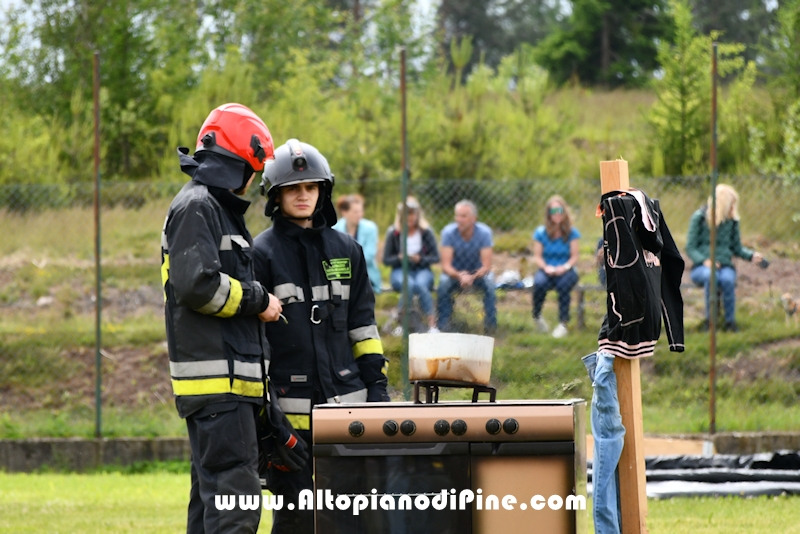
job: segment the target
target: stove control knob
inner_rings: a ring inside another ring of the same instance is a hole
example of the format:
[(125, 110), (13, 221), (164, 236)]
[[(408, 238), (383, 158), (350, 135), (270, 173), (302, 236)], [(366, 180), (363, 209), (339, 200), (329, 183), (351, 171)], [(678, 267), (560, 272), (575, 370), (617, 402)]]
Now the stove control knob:
[(350, 435), (354, 437), (359, 437), (363, 435), (365, 430), (364, 424), (359, 421), (353, 421), (349, 426), (348, 430)]
[(452, 432), (457, 436), (461, 436), (465, 434), (467, 430), (467, 423), (462, 420), (458, 419), (452, 422), (451, 428)]
[(501, 430), (501, 424), (499, 420), (493, 418), (487, 421), (485, 428), (488, 433), (494, 435), (498, 434)]
[(383, 432), (388, 436), (392, 436), (396, 435), (399, 429), (399, 426), (397, 422), (393, 420), (387, 420), (383, 425)]
[(414, 434), (416, 430), (416, 424), (410, 420), (406, 420), (401, 423), (400, 428), (401, 432), (406, 436), (410, 436)]
[(450, 430), (450, 425), (448, 421), (444, 420), (438, 420), (434, 425), (434, 430), (436, 434), (440, 436), (444, 436), (448, 434)]
[(519, 425), (518, 421), (512, 418), (508, 418), (503, 423), (503, 430), (508, 434), (515, 434), (519, 429)]

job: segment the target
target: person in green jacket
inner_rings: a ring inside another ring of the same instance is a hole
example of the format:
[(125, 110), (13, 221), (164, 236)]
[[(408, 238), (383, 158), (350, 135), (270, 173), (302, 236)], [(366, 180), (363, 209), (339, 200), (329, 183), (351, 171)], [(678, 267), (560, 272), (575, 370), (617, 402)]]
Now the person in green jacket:
[[(742, 245), (740, 238), (738, 204), (739, 196), (732, 186), (720, 183), (716, 188), (716, 247), (715, 252), (717, 284), (721, 291), (724, 310), (724, 330), (736, 332), (738, 328), (735, 319), (735, 287), (737, 275), (733, 262), (734, 256), (756, 263), (763, 261), (763, 255)], [(692, 215), (687, 240), (687, 253), (693, 263), (691, 271), (691, 281), (697, 285), (705, 287), (705, 309), (706, 317), (701, 328), (707, 331), (709, 319), (709, 293), (711, 266), (710, 253), (710, 238), (711, 200), (709, 197), (708, 204), (699, 209)]]

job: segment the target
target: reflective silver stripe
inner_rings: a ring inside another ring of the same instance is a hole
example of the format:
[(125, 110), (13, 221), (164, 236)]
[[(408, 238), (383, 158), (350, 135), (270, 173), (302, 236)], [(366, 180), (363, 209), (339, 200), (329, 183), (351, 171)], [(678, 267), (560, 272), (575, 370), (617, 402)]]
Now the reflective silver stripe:
[(286, 300), (285, 304), (296, 302), (304, 302), (304, 297), (303, 288), (299, 287), (292, 283), (286, 283), (275, 286), (273, 293), (277, 298), (283, 301)]
[(228, 376), (228, 360), (209, 360), (207, 361), (185, 362), (169, 362), (170, 373), (173, 378), (187, 378), (205, 376), (223, 375)]
[(311, 399), (297, 398), (278, 398), (278, 404), (284, 413), (293, 414), (311, 414)]
[(169, 213), (165, 218), (163, 226), (162, 225), (161, 245), (164, 250), (168, 250), (168, 243), (166, 235), (166, 232), (167, 224), (169, 220)]
[(346, 394), (333, 397), (327, 399), (327, 403), (359, 403), (367, 401), (367, 389), (365, 388), (360, 390)]
[(223, 307), (227, 300), (230, 290), (231, 285), (229, 276), (224, 273), (220, 273), (220, 284), (213, 298), (206, 304), (197, 310), (199, 313), (210, 314), (218, 312)]
[(231, 235), (230, 238), (233, 242), (237, 243), (242, 249), (250, 248), (250, 245), (244, 237), (240, 235)]
[(356, 328), (349, 331), (349, 338), (352, 345), (358, 342), (363, 341), (367, 339), (380, 339), (379, 331), (376, 325), (367, 326)]
[(244, 237), (240, 235), (223, 235), (220, 242), (219, 250), (221, 251), (232, 250), (232, 243), (237, 243), (242, 249), (249, 248), (250, 245)]
[(350, 286), (343, 284), (339, 281), (332, 281), (331, 284), (332, 294), (335, 296), (341, 296), (342, 300), (349, 300), (350, 296)]
[(303, 383), (307, 382), (307, 375), (291, 375), (289, 380), (293, 383)]
[(260, 363), (242, 362), (234, 359), (234, 374), (240, 376), (254, 378), (258, 379), (262, 378), (262, 371)]
[(325, 301), (330, 300), (329, 286), (314, 286), (310, 289), (312, 289), (312, 301)]

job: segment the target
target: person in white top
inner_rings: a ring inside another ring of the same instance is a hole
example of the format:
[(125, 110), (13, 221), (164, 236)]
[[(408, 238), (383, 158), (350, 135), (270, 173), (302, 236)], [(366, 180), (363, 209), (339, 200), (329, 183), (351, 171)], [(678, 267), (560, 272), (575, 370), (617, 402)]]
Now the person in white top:
[[(408, 284), (410, 297), (418, 296), (419, 305), (428, 320), (429, 332), (438, 332), (431, 293), (435, 281), (430, 266), (439, 262), (439, 253), (435, 236), (424, 216), (422, 209), (418, 201), (410, 195), (407, 199), (408, 213), (408, 237), (406, 242), (409, 261), (409, 273)], [(395, 291), (401, 291), (403, 278), (401, 240), (403, 203), (398, 203), (394, 224), (387, 231), (385, 240), (383, 262), (392, 268), (390, 279), (392, 287)]]

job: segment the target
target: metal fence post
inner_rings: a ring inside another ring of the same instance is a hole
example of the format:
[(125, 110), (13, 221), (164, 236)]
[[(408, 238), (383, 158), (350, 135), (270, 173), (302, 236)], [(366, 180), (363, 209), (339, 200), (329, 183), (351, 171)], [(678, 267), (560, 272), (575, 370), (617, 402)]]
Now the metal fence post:
[(99, 52), (94, 52), (93, 85), (94, 115), (94, 173), (95, 177), (94, 202), (95, 246), (96, 303), (95, 346), (96, 372), (95, 395), (95, 438), (102, 438), (102, 418), (101, 414), (102, 404), (102, 366), (101, 355), (102, 339), (101, 320), (102, 316), (101, 271), (101, 241), (100, 192), (101, 181), (100, 168), (100, 118), (99, 97), (100, 85), (99, 62)]

